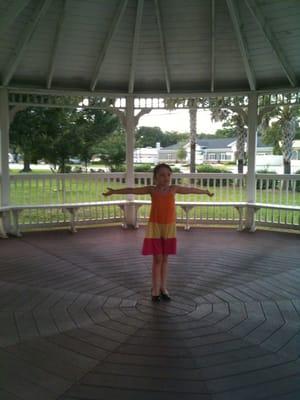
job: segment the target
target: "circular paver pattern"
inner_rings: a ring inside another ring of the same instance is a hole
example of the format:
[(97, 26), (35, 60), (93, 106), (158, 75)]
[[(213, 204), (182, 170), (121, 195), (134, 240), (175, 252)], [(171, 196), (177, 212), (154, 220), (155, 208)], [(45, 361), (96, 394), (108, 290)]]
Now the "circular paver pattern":
[(231, 229), (193, 229), (189, 232), (178, 229), (178, 255), (169, 258), (169, 290), (173, 299), (169, 302), (152, 303), (150, 298), (151, 280), (151, 257), (143, 257), (140, 253), (144, 230), (123, 230), (118, 227), (80, 230), (75, 236), (63, 231), (26, 233), (21, 239), (2, 240), (0, 244), (1, 256), (0, 281), (0, 400), (35, 399), (63, 400), (78, 399), (174, 400), (179, 399), (249, 400), (258, 399), (295, 400), (300, 398), (300, 290), (299, 235), (259, 231), (254, 234), (237, 232)]

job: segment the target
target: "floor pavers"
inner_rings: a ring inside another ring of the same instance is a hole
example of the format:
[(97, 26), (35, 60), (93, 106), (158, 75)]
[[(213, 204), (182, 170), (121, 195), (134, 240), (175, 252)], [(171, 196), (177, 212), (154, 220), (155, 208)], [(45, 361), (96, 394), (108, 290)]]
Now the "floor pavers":
[(169, 259), (169, 290), (173, 300), (156, 304), (151, 303), (151, 258), (141, 256), (144, 228), (125, 230), (119, 227), (80, 229), (74, 236), (63, 230), (44, 232), (26, 232), (22, 238), (9, 238), (0, 242), (0, 400), (104, 400), (109, 399), (148, 400), (299, 400), (300, 393), (300, 235), (280, 232), (258, 231), (253, 234), (222, 228), (193, 228), (188, 232), (178, 227), (178, 254)]

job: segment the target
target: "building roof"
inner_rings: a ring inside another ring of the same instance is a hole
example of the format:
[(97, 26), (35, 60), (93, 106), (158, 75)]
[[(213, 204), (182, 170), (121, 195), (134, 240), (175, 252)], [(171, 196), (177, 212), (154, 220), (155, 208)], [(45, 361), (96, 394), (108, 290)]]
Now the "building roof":
[[(204, 147), (208, 149), (226, 149), (226, 148), (230, 149), (229, 145), (235, 142), (236, 138), (234, 137), (232, 138), (226, 138), (204, 139), (197, 139), (196, 144), (202, 147)], [(177, 150), (181, 147), (181, 143), (176, 143), (176, 144), (162, 148), (160, 149), (163, 150)], [(257, 147), (271, 147), (273, 146), (263, 144), (261, 140), (261, 137), (257, 137)], [(185, 145), (189, 145), (188, 141)]]
[(116, 93), (151, 94), (247, 91), (299, 87), (300, 69), (300, 1), (272, 0), (184, 0), (40, 0), (2, 0), (0, 4), (0, 80), (2, 86), (13, 88), (34, 88), (60, 90), (66, 89)]
[(208, 148), (215, 148), (213, 149), (224, 148), (229, 147), (230, 144), (236, 141), (236, 138), (218, 138), (214, 139), (197, 139), (197, 144), (202, 147)]

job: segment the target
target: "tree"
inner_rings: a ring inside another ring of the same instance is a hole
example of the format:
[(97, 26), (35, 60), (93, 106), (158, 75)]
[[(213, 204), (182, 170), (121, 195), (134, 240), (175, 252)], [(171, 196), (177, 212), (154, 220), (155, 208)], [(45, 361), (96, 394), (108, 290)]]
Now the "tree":
[(45, 109), (45, 117), (43, 131), (43, 137), (44, 139), (42, 149), (42, 154), (44, 159), (51, 164), (59, 166), (59, 172), (63, 173), (66, 172), (66, 165), (70, 157), (78, 155), (79, 144), (76, 127), (76, 110), (67, 110), (59, 108)]
[(187, 138), (187, 134), (180, 134), (176, 132), (164, 132), (158, 127), (152, 127), (140, 126), (136, 131), (136, 139), (135, 148), (150, 147), (155, 147), (158, 141), (162, 147), (170, 146), (177, 143), (182, 140)]
[[(224, 122), (223, 126), (232, 129), (236, 132), (237, 153), (238, 167), (238, 172), (243, 174), (243, 167), (246, 154), (245, 153), (245, 143), (247, 138), (248, 128), (248, 108), (237, 98), (216, 98), (212, 104), (211, 115), (212, 120), (217, 121), (222, 121)], [(257, 120), (258, 125), (257, 130), (260, 135), (263, 130), (268, 124), (272, 115), (276, 111), (276, 106), (270, 105), (272, 106), (262, 107), (259, 104)]]
[(78, 142), (78, 156), (85, 164), (86, 169), (88, 163), (96, 151), (97, 147), (101, 140), (109, 135), (116, 130), (120, 128), (120, 123), (118, 117), (109, 111), (92, 109), (84, 109), (77, 112), (76, 119), (76, 127)]
[(126, 156), (126, 151), (125, 136), (124, 131), (120, 130), (114, 132), (101, 142), (97, 147), (97, 153), (103, 162), (105, 164), (111, 167), (117, 168), (121, 166), (125, 162)]
[(35, 108), (31, 107), (21, 111), (16, 114), (10, 127), (10, 143), (17, 153), (22, 154), (24, 166), (22, 172), (31, 172), (30, 163), (35, 160), (36, 160), (42, 156), (42, 148), (44, 140), (44, 128), (45, 110), (41, 108)]
[(190, 143), (190, 171), (191, 173), (195, 172), (196, 149), (197, 129), (197, 109), (199, 104), (202, 103), (202, 99), (194, 98), (170, 98), (165, 100), (165, 104), (166, 108), (170, 110), (174, 109), (178, 106), (182, 106), (183, 105), (189, 109), (190, 123), (190, 133), (189, 137)]
[(282, 143), (281, 148), (283, 156), (284, 168), (284, 174), (291, 174), (291, 162), (293, 142), (295, 136), (297, 124), (297, 118), (299, 114), (299, 109), (295, 107), (291, 106), (284, 106), (280, 108), (278, 114), (278, 120), (277, 122), (281, 129), (281, 141)]
[(275, 122), (274, 122), (262, 132), (262, 142), (267, 145), (269, 145), (273, 147), (273, 154), (276, 155), (282, 155), (282, 152), (280, 147), (281, 131), (279, 124)]
[(177, 154), (177, 158), (180, 160), (185, 160), (187, 156), (187, 153), (183, 146), (183, 145), (178, 149)]
[(262, 130), (262, 136), (265, 143), (274, 145), (273, 154), (283, 154), (284, 170), (284, 174), (291, 174), (291, 162), (293, 141), (299, 134), (299, 124), (300, 110), (299, 106), (283, 105), (285, 106), (277, 106), (268, 119), (266, 119), (266, 123)]

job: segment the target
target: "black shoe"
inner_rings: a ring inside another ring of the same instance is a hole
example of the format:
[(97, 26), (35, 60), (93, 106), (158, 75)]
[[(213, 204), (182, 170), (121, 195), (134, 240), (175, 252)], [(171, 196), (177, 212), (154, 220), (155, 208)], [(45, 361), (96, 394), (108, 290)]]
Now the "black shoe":
[(152, 294), (152, 302), (157, 302), (155, 303), (160, 302), (160, 296), (159, 295), (157, 296), (153, 296)]
[(152, 302), (160, 302), (160, 295), (156, 296), (152, 295), (152, 289), (151, 287), (151, 292)]
[(163, 300), (165, 300), (170, 301), (171, 299), (171, 298), (167, 293), (163, 293), (161, 290), (160, 294)]

